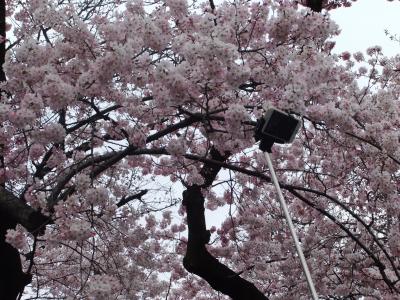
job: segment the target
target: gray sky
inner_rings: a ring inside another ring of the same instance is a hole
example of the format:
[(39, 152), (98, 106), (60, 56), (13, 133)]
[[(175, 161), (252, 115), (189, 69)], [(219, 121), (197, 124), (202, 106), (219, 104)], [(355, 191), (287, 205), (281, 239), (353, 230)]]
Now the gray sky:
[(396, 0), (389, 2), (386, 0), (358, 0), (353, 4), (351, 8), (342, 8), (335, 10), (331, 13), (332, 18), (337, 22), (342, 30), (339, 38), (338, 36), (336, 47), (334, 48), (335, 52), (341, 52), (346, 50), (352, 52), (358, 51), (363, 51), (370, 46), (379, 45), (383, 47), (383, 53), (389, 56), (393, 56), (400, 53), (400, 43), (391, 41), (385, 34), (383, 30), (388, 29), (391, 34), (400, 35), (400, 1)]

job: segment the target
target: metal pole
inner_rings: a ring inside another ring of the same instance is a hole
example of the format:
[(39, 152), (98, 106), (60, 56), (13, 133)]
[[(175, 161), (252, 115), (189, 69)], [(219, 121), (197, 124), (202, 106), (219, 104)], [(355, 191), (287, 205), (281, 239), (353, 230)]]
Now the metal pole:
[(294, 241), (296, 250), (300, 259), (304, 274), (305, 274), (306, 278), (313, 300), (319, 300), (311, 277), (307, 264), (296, 233), (293, 224), (292, 220), (289, 214), (288, 208), (282, 193), (273, 167), (272, 162), (268, 153), (269, 152), (264, 152), (274, 185), (277, 191), (280, 204), (283, 211), (286, 219), (289, 226), (290, 232)]

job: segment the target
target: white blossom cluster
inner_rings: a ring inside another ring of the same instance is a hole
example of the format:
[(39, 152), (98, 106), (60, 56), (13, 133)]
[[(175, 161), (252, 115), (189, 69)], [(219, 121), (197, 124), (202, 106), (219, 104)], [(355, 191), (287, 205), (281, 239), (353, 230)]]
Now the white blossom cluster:
[(65, 237), (70, 239), (72, 240), (83, 241), (93, 236), (93, 231), (90, 224), (86, 221), (76, 220), (72, 220), (68, 225), (67, 229), (65, 233)]
[(168, 144), (166, 148), (166, 149), (171, 155), (178, 156), (182, 155), (186, 153), (186, 149), (184, 140), (180, 139), (172, 139)]
[(16, 230), (12, 229), (8, 229), (6, 235), (6, 242), (10, 244), (15, 248), (20, 250), (24, 250), (27, 246), (27, 241), (26, 234), (21, 227), (18, 226)]
[(112, 297), (114, 292), (117, 291), (120, 285), (118, 279), (112, 276), (108, 275), (96, 275), (92, 276), (89, 283), (88, 282), (89, 288), (88, 287), (89, 298), (92, 300), (108, 300)]

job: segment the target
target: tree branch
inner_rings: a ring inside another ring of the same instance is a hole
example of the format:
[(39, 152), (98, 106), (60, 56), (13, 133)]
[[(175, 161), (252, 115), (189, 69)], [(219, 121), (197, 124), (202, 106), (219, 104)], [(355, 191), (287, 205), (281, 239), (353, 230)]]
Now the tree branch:
[(149, 191), (145, 189), (136, 194), (127, 197), (123, 197), (117, 204), (117, 207), (120, 207), (135, 199), (142, 199), (140, 198), (146, 194)]
[(10, 192), (6, 190), (2, 187), (0, 187), (0, 211), (6, 214), (15, 221), (23, 226), (31, 233), (35, 235), (41, 232), (46, 224), (51, 222), (50, 218), (45, 216), (28, 205), (21, 200)]
[(0, 261), (0, 291), (1, 299), (8, 300), (15, 300), (20, 292), (21, 293), (26, 285), (30, 283), (31, 277), (23, 272), (19, 251), (5, 241), (5, 237), (7, 230), (15, 228), (17, 222), (10, 217), (6, 212), (0, 210), (0, 254), (1, 252)]
[(118, 105), (113, 105), (103, 110), (98, 112), (95, 114), (84, 120), (79, 121), (78, 123), (73, 126), (69, 127), (66, 131), (67, 135), (68, 134), (75, 131), (83, 126), (96, 121), (103, 118), (108, 113), (116, 110), (122, 106)]
[[(229, 296), (233, 299), (241, 300), (248, 299), (259, 300), (269, 299), (250, 282), (240, 277), (240, 275), (221, 263), (208, 252), (205, 245), (209, 242), (210, 232), (206, 230), (204, 200), (200, 186), (190, 186), (187, 190), (183, 192), (183, 204), (186, 208), (188, 228), (188, 240), (186, 253), (183, 262), (184, 267), (190, 272), (199, 276), (208, 282), (212, 288)], [(221, 167), (220, 165), (205, 163), (200, 173), (203, 177), (205, 181), (202, 187), (209, 187), (215, 179)], [(213, 147), (210, 152), (211, 156), (214, 160), (222, 162), (227, 159), (229, 153), (222, 155), (216, 150)]]
[(191, 186), (183, 194), (183, 204), (186, 208), (189, 233), (186, 253), (183, 262), (184, 267), (190, 272), (199, 276), (208, 282), (213, 289), (231, 297), (233, 299), (242, 300), (249, 299), (256, 300), (260, 299), (264, 300), (269, 299), (250, 282), (240, 277), (240, 275), (221, 263), (208, 252), (205, 246), (209, 241), (210, 232), (206, 230), (204, 211), (204, 197), (202, 196), (200, 187), (196, 186)]
[(305, 6), (309, 7), (312, 11), (317, 12), (321, 12), (323, 7), (323, 0), (306, 0), (305, 2)]
[(15, 300), (19, 293), (21, 293), (26, 285), (30, 283), (31, 277), (29, 274), (25, 274), (22, 270), (22, 266), (20, 258), (19, 251), (5, 241), (5, 237), (7, 230), (16, 228), (17, 223), (23, 224), (22, 225), (33, 234), (37, 234), (48, 222), (48, 218), (44, 216), (26, 204), (24, 202), (2, 187), (0, 187), (0, 266), (0, 291), (1, 299), (8, 300)]

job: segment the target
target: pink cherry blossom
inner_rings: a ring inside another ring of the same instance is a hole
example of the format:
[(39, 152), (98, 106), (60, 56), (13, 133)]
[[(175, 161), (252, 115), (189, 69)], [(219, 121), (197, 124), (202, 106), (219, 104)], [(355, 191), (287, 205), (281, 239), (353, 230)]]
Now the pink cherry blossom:
[(298, 117), (302, 126), (292, 145), (274, 145), (271, 156), (321, 299), (400, 299), (399, 244), (399, 172), (400, 158), (399, 57), (386, 57), (380, 46), (334, 54), (335, 38), (341, 32), (326, 11), (351, 4), (349, 0), (309, 1), (284, 0), (219, 2), (171, 0), (155, 1), (72, 1), (60, 4), (51, 0), (19, 1), (7, 0), (7, 21), (13, 25), (4, 45), (10, 48), (3, 54), (0, 112), (0, 214), (11, 219), (4, 227), (5, 240), (22, 268), (33, 279), (23, 297), (65, 299), (224, 299), (238, 288), (245, 288), (245, 294), (254, 293), (261, 299), (309, 299), (309, 293), (271, 181), (264, 154), (258, 151), (253, 128), (267, 107), (274, 107)]

